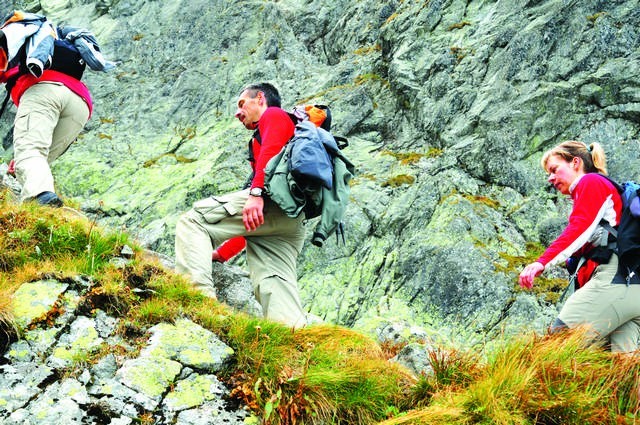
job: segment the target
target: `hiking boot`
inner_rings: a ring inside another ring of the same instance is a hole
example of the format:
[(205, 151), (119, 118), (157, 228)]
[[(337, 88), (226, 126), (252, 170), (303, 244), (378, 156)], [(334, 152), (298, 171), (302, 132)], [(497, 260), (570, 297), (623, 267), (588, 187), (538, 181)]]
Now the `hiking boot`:
[(56, 193), (48, 191), (45, 191), (36, 196), (36, 200), (40, 205), (44, 205), (58, 208), (63, 206), (63, 201), (58, 197)]

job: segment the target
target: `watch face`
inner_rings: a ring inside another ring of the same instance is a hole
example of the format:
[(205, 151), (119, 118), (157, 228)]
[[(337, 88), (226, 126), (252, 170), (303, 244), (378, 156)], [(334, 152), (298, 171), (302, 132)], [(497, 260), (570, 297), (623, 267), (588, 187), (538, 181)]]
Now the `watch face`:
[(263, 191), (262, 190), (261, 188), (252, 188), (250, 191), (250, 195), (255, 196), (262, 196)]

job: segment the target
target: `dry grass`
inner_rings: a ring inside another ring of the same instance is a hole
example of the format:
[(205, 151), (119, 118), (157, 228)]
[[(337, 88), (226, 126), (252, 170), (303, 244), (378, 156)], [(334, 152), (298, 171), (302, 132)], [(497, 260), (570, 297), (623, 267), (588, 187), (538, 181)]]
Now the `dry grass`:
[(12, 312), (12, 306), (11, 297), (15, 289), (11, 287), (0, 286), (0, 348), (5, 347), (17, 337), (20, 331), (14, 320)]
[(640, 389), (640, 358), (628, 355), (613, 355), (590, 343), (585, 330), (579, 329), (559, 335), (541, 337), (532, 335), (514, 339), (490, 354), (486, 362), (473, 366), (468, 363), (469, 373), (459, 375), (460, 370), (465, 369), (464, 362), (445, 362), (446, 370), (453, 369), (455, 373), (437, 373), (425, 379), (414, 388), (431, 389), (420, 394), (428, 401), (424, 406), (382, 423), (386, 425), (407, 424), (634, 424), (639, 412), (638, 393)]

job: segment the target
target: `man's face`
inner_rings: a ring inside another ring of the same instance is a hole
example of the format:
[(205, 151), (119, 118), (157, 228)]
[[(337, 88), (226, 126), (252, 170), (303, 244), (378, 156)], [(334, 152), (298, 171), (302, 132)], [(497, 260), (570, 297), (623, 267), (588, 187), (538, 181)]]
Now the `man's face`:
[(244, 90), (238, 99), (235, 117), (240, 120), (245, 127), (250, 130), (257, 128), (259, 119), (266, 108), (266, 100), (262, 92), (257, 92), (256, 97), (251, 97), (252, 93), (248, 90)]

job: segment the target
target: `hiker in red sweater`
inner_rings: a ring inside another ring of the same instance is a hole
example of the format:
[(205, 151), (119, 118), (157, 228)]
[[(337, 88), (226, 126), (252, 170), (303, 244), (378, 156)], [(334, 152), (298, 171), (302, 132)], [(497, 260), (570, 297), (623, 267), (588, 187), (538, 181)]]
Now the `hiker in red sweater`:
[(581, 257), (585, 259), (577, 272), (579, 289), (568, 298), (551, 328), (551, 332), (583, 325), (589, 326), (595, 337), (608, 338), (613, 352), (629, 352), (637, 350), (640, 336), (640, 284), (627, 285), (625, 280), (618, 275), (618, 258), (615, 252), (607, 247), (609, 233), (600, 223), (605, 220), (610, 226), (618, 226), (621, 217), (622, 201), (618, 190), (606, 177), (606, 156), (600, 144), (594, 143), (589, 146), (577, 141), (567, 141), (546, 152), (542, 158), (542, 166), (548, 174), (548, 181), (560, 192), (571, 197), (573, 205), (568, 224), (562, 233), (545, 251), (537, 261), (526, 266), (519, 276), (519, 285), (530, 290), (536, 277), (551, 266), (564, 262), (571, 257)]
[(194, 203), (192, 208), (180, 217), (176, 226), (175, 252), (176, 256), (176, 270), (189, 276), (196, 287), (207, 296), (216, 297), (212, 274), (212, 259), (217, 260), (227, 257), (224, 244), (217, 252), (213, 250), (225, 241), (229, 244), (237, 244), (236, 248), (246, 241), (246, 258), (256, 298), (262, 307), (264, 316), (296, 328), (306, 325), (306, 314), (302, 308), (297, 283), (296, 259), (303, 246), (305, 234), (303, 225), (304, 213), (296, 218), (290, 218), (264, 194), (264, 169), (269, 160), (277, 154), (293, 135), (295, 127), (289, 116), (280, 106), (280, 96), (276, 88), (267, 82), (247, 86), (241, 92), (237, 102), (236, 118), (249, 130), (254, 132), (249, 146), (251, 166), (253, 172), (248, 188), (237, 192), (212, 196)]

